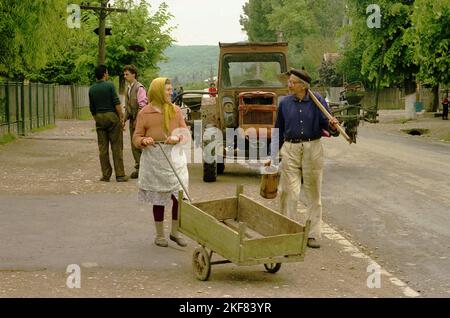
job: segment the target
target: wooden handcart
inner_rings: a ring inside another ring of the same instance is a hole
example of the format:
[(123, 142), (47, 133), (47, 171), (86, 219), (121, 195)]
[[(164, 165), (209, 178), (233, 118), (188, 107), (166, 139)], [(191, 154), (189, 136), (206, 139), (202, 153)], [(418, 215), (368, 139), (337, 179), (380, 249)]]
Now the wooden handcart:
[[(243, 194), (243, 186), (237, 186), (236, 197), (193, 203), (189, 203), (182, 200), (182, 191), (179, 197), (179, 230), (188, 237), (198, 242), (200, 246), (195, 249), (193, 255), (193, 269), (196, 276), (199, 280), (208, 280), (212, 265), (229, 263), (231, 262), (237, 265), (249, 265), (264, 264), (266, 270), (270, 273), (275, 273), (281, 268), (281, 263), (303, 261), (310, 224), (308, 220), (304, 226), (260, 204)], [(225, 259), (212, 261), (213, 252)]]

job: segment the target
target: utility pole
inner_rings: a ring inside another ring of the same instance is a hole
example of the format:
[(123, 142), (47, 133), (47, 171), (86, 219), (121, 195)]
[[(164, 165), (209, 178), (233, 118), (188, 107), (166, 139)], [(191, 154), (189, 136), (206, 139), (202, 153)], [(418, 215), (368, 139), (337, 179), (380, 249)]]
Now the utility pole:
[(378, 112), (378, 108), (380, 89), (380, 85), (381, 79), (383, 72), (384, 57), (387, 49), (387, 42), (384, 38), (381, 56), (381, 61), (379, 67), (376, 84), (376, 88), (375, 105), (374, 107), (369, 114), (369, 119), (370, 117), (371, 122), (375, 123), (378, 122), (377, 118)]
[(105, 63), (105, 39), (106, 35), (105, 32), (106, 18), (110, 13), (114, 12), (118, 12), (125, 13), (129, 11), (125, 9), (111, 8), (108, 4), (109, 0), (101, 0), (101, 4), (100, 7), (96, 7), (87, 5), (80, 5), (81, 9), (89, 10), (93, 10), (96, 15), (98, 16), (99, 20), (99, 25), (98, 34), (99, 38), (98, 47), (98, 65)]

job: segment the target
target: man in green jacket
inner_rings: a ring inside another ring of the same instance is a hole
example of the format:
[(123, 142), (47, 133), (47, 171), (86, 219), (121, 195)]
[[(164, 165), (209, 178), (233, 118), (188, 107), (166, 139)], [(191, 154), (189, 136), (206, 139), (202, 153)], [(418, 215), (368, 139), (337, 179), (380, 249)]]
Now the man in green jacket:
[(120, 101), (113, 84), (108, 81), (109, 77), (108, 71), (105, 65), (98, 65), (95, 70), (95, 74), (97, 82), (92, 85), (89, 90), (89, 95), (90, 111), (95, 120), (98, 140), (99, 155), (102, 172), (102, 177), (99, 181), (109, 182), (112, 172), (112, 168), (109, 159), (109, 146), (111, 143), (111, 148), (113, 157), (115, 174), (117, 182), (124, 182), (128, 180), (128, 176), (125, 175), (123, 159), (123, 137), (124, 117)]

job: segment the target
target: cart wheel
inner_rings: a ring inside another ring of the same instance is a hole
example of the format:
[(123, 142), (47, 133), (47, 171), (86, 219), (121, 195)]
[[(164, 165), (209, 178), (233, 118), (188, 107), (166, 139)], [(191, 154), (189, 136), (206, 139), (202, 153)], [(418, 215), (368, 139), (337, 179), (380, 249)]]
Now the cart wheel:
[(270, 273), (274, 273), (278, 272), (281, 267), (281, 263), (267, 263), (269, 264), (264, 264), (265, 269)]
[(210, 257), (204, 247), (198, 247), (194, 250), (193, 255), (193, 269), (196, 276), (198, 280), (204, 281), (208, 280), (211, 270)]

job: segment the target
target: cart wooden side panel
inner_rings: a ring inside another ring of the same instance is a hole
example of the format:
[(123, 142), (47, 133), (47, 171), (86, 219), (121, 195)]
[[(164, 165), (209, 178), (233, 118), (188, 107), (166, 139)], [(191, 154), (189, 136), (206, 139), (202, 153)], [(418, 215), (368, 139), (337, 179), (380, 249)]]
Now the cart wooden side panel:
[(256, 202), (241, 193), (238, 200), (238, 221), (245, 222), (249, 228), (258, 232), (264, 236), (254, 239), (243, 239), (241, 249), (241, 258), (240, 260), (242, 264), (249, 264), (260, 263), (269, 258), (272, 262), (276, 258), (276, 262), (290, 262), (303, 260), (307, 242), (306, 238), (309, 231), (309, 222), (305, 227), (280, 214), (275, 211)]
[(237, 187), (237, 197), (201, 202), (190, 204), (180, 199), (179, 212), (180, 231), (203, 246), (211, 250), (237, 265), (248, 265), (302, 261), (304, 258), (310, 222), (303, 226), (271, 209), (264, 206), (254, 201), (250, 198), (242, 194), (242, 187)]
[(239, 259), (240, 241), (238, 232), (231, 229), (211, 215), (188, 203), (181, 201), (180, 207), (179, 230), (184, 234), (197, 242), (201, 245), (207, 247), (223, 257), (235, 263), (239, 263)]
[(238, 213), (237, 217), (238, 221), (247, 223), (246, 224), (251, 228), (262, 234), (264, 236), (271, 236), (283, 234), (292, 234), (302, 232), (304, 232), (304, 227), (288, 218), (265, 206), (254, 201), (245, 195), (241, 194), (240, 193), (238, 201)]
[(246, 265), (262, 263), (273, 263), (282, 262), (280, 263), (289, 262), (300, 261), (304, 259), (304, 250), (302, 249), (304, 233), (300, 233), (294, 234), (276, 236), (244, 241), (241, 250), (241, 258), (240, 265)]
[(222, 221), (226, 219), (236, 219), (238, 211), (238, 201), (236, 197), (228, 198), (195, 203), (191, 204), (203, 211), (217, 219), (217, 220)]

